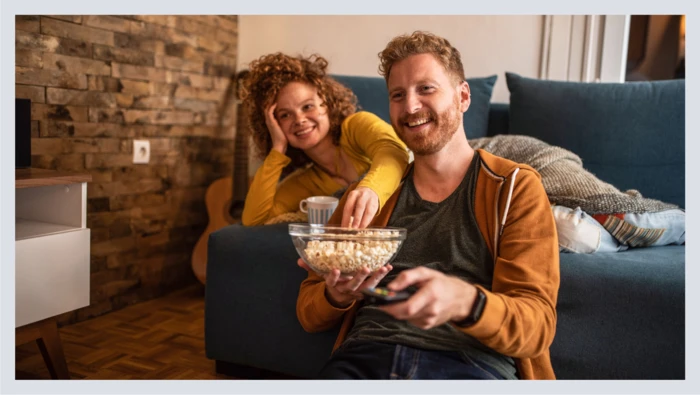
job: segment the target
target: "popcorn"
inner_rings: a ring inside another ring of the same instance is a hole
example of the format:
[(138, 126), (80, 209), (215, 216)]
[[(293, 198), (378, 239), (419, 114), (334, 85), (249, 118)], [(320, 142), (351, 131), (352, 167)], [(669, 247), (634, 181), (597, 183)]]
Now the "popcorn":
[[(350, 234), (335, 235), (325, 234), (323, 240), (310, 240), (304, 249), (308, 264), (321, 272), (329, 272), (336, 267), (343, 273), (352, 273), (365, 266), (374, 271), (380, 268), (390, 260), (399, 248), (401, 241), (391, 240), (380, 240), (384, 238), (395, 238), (399, 236), (399, 231), (371, 231), (367, 230), (354, 235)], [(338, 241), (328, 240), (333, 238), (343, 239)], [(373, 240), (367, 240), (368, 235)]]

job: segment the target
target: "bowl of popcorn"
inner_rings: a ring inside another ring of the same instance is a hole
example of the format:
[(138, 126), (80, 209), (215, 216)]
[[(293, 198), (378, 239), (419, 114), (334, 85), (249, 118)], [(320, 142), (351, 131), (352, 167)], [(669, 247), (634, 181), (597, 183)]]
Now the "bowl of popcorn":
[(393, 260), (406, 237), (406, 229), (391, 227), (373, 227), (362, 229), (302, 224), (289, 224), (289, 233), (298, 253), (307, 265), (319, 274), (325, 274), (337, 268), (343, 274), (353, 274), (364, 266), (368, 267), (372, 273)]

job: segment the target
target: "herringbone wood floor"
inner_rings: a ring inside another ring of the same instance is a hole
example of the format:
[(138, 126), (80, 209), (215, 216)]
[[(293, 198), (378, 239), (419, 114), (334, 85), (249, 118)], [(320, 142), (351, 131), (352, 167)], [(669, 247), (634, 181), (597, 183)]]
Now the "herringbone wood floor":
[[(158, 299), (134, 305), (90, 320), (64, 327), (59, 330), (71, 379), (227, 379), (231, 377), (215, 373), (215, 362), (206, 358), (204, 347), (204, 286), (196, 285)], [(16, 347), (16, 379), (51, 379), (35, 341)]]

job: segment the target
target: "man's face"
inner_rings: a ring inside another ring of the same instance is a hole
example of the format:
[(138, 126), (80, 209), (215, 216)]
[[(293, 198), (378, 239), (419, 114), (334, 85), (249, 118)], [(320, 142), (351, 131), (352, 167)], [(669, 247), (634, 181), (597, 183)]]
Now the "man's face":
[(413, 152), (417, 156), (431, 155), (441, 150), (458, 130), (462, 130), (462, 116), (469, 106), (469, 88), (466, 82), (456, 83), (432, 54), (417, 54), (396, 63), (392, 66), (388, 80), (388, 86), (390, 102), (390, 117), (392, 125), (399, 136)]

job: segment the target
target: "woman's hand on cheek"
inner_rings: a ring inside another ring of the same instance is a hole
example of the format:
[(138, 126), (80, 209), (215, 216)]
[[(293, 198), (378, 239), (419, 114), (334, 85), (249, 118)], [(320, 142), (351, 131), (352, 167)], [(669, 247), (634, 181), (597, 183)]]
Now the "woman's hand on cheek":
[(278, 104), (274, 103), (268, 107), (265, 112), (265, 118), (267, 127), (271, 137), (272, 143), (272, 149), (276, 150), (281, 153), (285, 155), (287, 149), (288, 141), (277, 120), (275, 117), (275, 111)]

